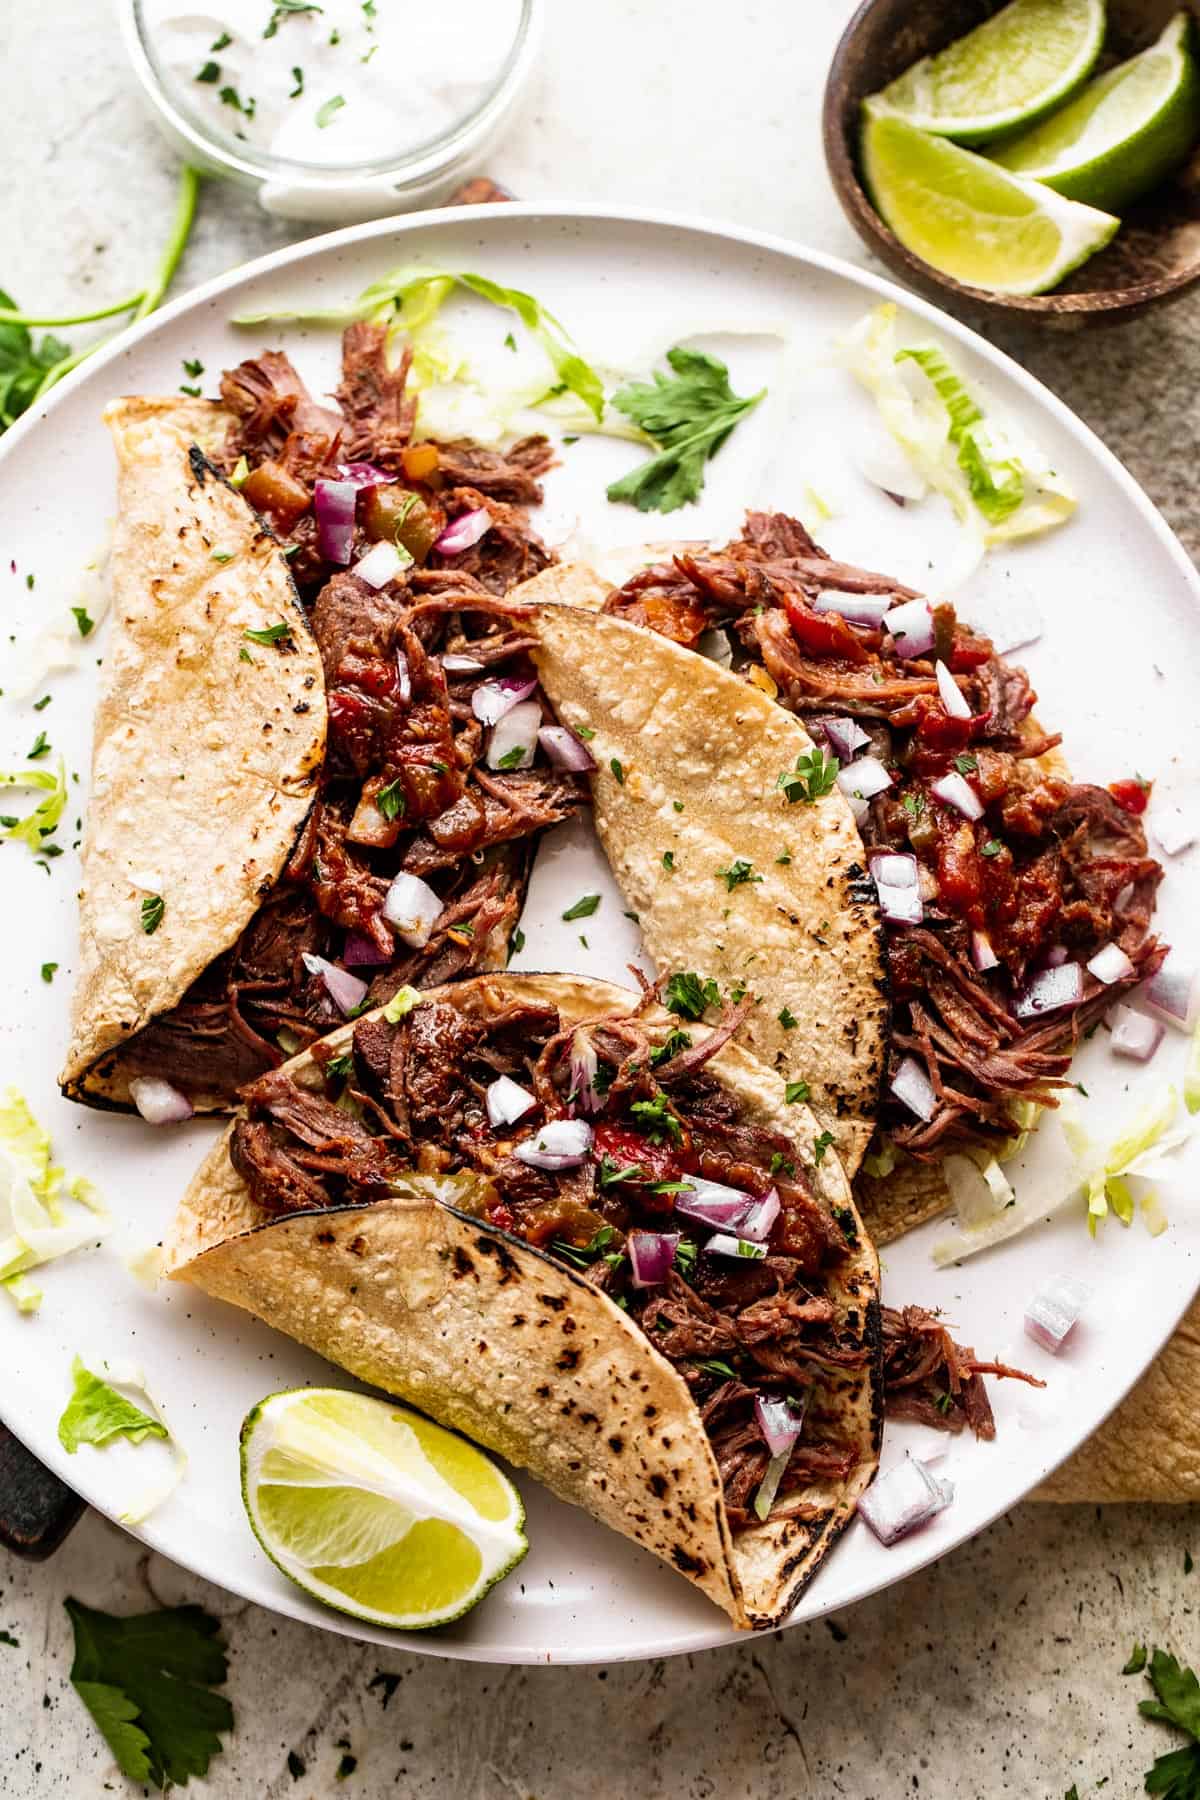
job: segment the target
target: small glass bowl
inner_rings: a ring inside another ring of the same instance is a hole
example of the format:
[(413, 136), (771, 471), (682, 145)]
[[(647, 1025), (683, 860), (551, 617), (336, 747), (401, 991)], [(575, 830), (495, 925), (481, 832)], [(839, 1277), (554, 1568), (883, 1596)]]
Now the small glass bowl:
[(530, 77), (540, 44), (545, 0), (522, 0), (520, 18), (507, 59), (485, 98), (442, 134), (388, 158), (337, 165), (319, 165), (281, 157), (213, 130), (208, 119), (178, 104), (161, 72), (143, 26), (141, 0), (119, 0), (119, 16), (126, 48), (142, 88), (168, 141), (194, 166), (254, 190), (264, 211), (291, 220), (347, 224), (438, 204), (478, 167), (480, 157), (498, 136)]

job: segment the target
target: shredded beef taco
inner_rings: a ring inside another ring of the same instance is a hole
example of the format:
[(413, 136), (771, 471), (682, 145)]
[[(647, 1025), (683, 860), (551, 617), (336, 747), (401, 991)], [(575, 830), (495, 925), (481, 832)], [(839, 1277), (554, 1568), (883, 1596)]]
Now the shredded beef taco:
[(408, 353), (389, 369), (383, 328), (357, 325), (346, 333), (336, 408), (313, 400), (285, 355), (269, 351), (223, 376), (221, 402), (122, 400), (108, 411), (119, 463), (119, 509), (112, 560), (117, 605), (95, 729), (93, 796), (83, 854), (82, 963), (63, 1089), (74, 1098), (166, 1116), (235, 1105), (237, 1088), (327, 1032), (364, 1000), (504, 965), (536, 835), (587, 802), (577, 743), (559, 730), (538, 695), (523, 611), (501, 596), (549, 563), (526, 514), (551, 455), (545, 439), (527, 439), (504, 453), (466, 442), (412, 442), (413, 408), (405, 393)]
[[(940, 1164), (952, 1152), (1001, 1154), (1065, 1085), (1074, 1047), (1117, 999), (1156, 970), (1165, 952), (1150, 930), (1161, 866), (1149, 856), (1139, 813), (1146, 801), (1133, 782), (1106, 788), (1072, 782), (1053, 735), (1036, 723), (1030, 679), (944, 605), (932, 605), (890, 578), (829, 558), (794, 518), (750, 512), (741, 538), (717, 550), (682, 549), (633, 574), (605, 603), (608, 613), (695, 650), (706, 633), (722, 632), (735, 674), (771, 693), (841, 765), (837, 779), (853, 805), (883, 913), (892, 1007), (891, 1039), (876, 1142), (859, 1190), (865, 1213), (880, 1243), (944, 1209), (949, 1199)], [(1107, 944), (1118, 947), (1105, 982), (1086, 965)], [(764, 992), (779, 975), (773, 960), (759, 970)]]
[(529, 1470), (558, 1494), (665, 1558), (742, 1625), (777, 1625), (843, 1528), (876, 1468), (881, 1416), (878, 1266), (835, 1155), (810, 1112), (733, 1039), (752, 1003), (747, 997), (710, 1029), (620, 989), (565, 976), (487, 976), (398, 1001), (360, 1019), (245, 1089), (245, 1109), (201, 1168), (184, 1199), (166, 1252), (170, 1273), (240, 1307)]

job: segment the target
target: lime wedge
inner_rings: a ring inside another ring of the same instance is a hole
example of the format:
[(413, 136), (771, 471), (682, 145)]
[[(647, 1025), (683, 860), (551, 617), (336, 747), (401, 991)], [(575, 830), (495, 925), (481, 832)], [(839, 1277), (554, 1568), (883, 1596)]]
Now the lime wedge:
[(1101, 49), (1105, 22), (1104, 0), (1012, 0), (1010, 4), (939, 53), (917, 62), (874, 98), (915, 125), (934, 134), (976, 143), (1034, 121), (1059, 105), (1086, 79)]
[(1120, 222), (1116, 217), (1065, 198), (1041, 184), (1009, 173), (992, 161), (918, 129), (897, 116), (868, 108), (862, 139), (863, 172), (874, 206), (905, 247), (935, 268), (970, 286), (1024, 296), (1043, 292), (1057, 285), (1069, 272), (1110, 241)]
[(1200, 80), (1193, 51), (1189, 14), (1181, 11), (1172, 19), (1154, 45), (1092, 81), (1059, 112), (993, 152), (995, 161), (1009, 170), (1044, 183), (1067, 197), (1116, 212), (1155, 186), (1185, 159), (1200, 135)]
[(316, 1598), (358, 1618), (395, 1628), (420, 1629), (442, 1624), (465, 1613), (527, 1553), (523, 1506), (514, 1486), (477, 1447), (399, 1405), (334, 1389), (305, 1389), (271, 1395), (249, 1412), (241, 1431), (242, 1494), (249, 1521), (265, 1552), (287, 1576)]

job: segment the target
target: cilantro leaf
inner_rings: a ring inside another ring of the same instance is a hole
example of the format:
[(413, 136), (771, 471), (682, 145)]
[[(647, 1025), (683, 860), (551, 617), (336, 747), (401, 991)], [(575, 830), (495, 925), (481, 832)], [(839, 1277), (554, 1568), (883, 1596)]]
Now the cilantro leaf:
[(94, 622), (84, 607), (71, 607), (71, 611), (75, 619), (81, 638), (87, 638), (94, 628)]
[(95, 1610), (70, 1597), (64, 1602), (73, 1627), (75, 1652), (70, 1678), (127, 1777), (164, 1789), (168, 1783), (186, 1784), (190, 1776), (205, 1776), (211, 1758), (222, 1750), (219, 1733), (233, 1729), (233, 1711), (227, 1699), (208, 1690), (225, 1682), (228, 1662), (217, 1636), (220, 1622), (193, 1604), (122, 1617)]
[(376, 806), (384, 819), (392, 823), (406, 811), (406, 803), (399, 777), (378, 791), (376, 795)]
[(656, 1068), (671, 1060), (678, 1054), (691, 1047), (693, 1041), (690, 1034), (676, 1028), (670, 1032), (661, 1045), (651, 1052), (650, 1063), (652, 1068)]
[(1147, 1660), (1146, 1645), (1134, 1642), (1129, 1657), (1121, 1672), (1124, 1676), (1142, 1672), (1145, 1668)]
[(826, 1152), (834, 1142), (834, 1136), (832, 1132), (826, 1130), (821, 1132), (814, 1142), (813, 1151), (814, 1164), (819, 1166), (823, 1160)]
[(676, 346), (665, 354), (672, 376), (655, 370), (652, 383), (634, 383), (613, 395), (612, 406), (627, 416), (660, 446), (659, 453), (607, 487), (608, 501), (629, 503), (642, 512), (671, 512), (698, 498), (704, 486), (706, 462), (720, 449), (738, 422), (758, 404), (766, 389), (746, 399), (733, 393), (726, 364), (703, 352)]
[(635, 1101), (630, 1106), (630, 1116), (646, 1134), (652, 1144), (661, 1144), (669, 1140), (672, 1144), (681, 1144), (683, 1137), (683, 1130), (679, 1120), (670, 1109), (666, 1093), (659, 1091), (653, 1101)]
[(319, 129), (325, 129), (332, 123), (336, 115), (347, 103), (342, 95), (334, 95), (322, 104), (315, 115), (316, 124)]
[(737, 858), (731, 862), (730, 867), (716, 870), (717, 877), (725, 881), (727, 892), (732, 892), (738, 885), (762, 883), (763, 877), (754, 873), (752, 863), (743, 858)]
[(785, 1101), (789, 1104), (807, 1101), (810, 1090), (807, 1081), (800, 1079), (785, 1083)]
[(1192, 1669), (1181, 1666), (1174, 1656), (1155, 1648), (1151, 1655), (1148, 1676), (1157, 1699), (1138, 1703), (1142, 1716), (1169, 1724), (1188, 1734), (1194, 1740), (1191, 1744), (1158, 1757), (1144, 1779), (1145, 1792), (1163, 1796), (1163, 1800), (1200, 1800), (1200, 1683)]
[(270, 646), (283, 643), (291, 638), (291, 625), (285, 621), (281, 621), (261, 629), (247, 628), (242, 635), (247, 639), (263, 646)]
[(119, 1436), (127, 1437), (136, 1445), (150, 1437), (169, 1438), (167, 1428), (161, 1421), (135, 1405), (90, 1370), (76, 1356), (72, 1368), (74, 1387), (73, 1394), (59, 1420), (58, 1438), (69, 1454), (74, 1454), (81, 1443), (102, 1445)]
[(141, 928), (146, 935), (152, 935), (158, 928), (162, 921), (165, 911), (164, 899), (158, 895), (149, 895), (141, 902)]
[[(69, 346), (52, 335), (45, 335), (37, 347), (28, 328), (16, 322), (0, 323), (0, 430), (7, 429), (31, 404), (48, 372), (58, 363), (70, 355)], [(0, 290), (0, 307), (16, 312), (16, 304), (8, 294)]]
[(669, 979), (664, 994), (664, 1003), (667, 1009), (678, 1016), (695, 1021), (702, 1020), (705, 1010), (720, 1003), (719, 991), (716, 981), (710, 978), (704, 979), (694, 972), (673, 974)]
[(562, 920), (569, 922), (591, 916), (597, 911), (602, 897), (598, 894), (585, 894), (562, 913)]
[(814, 747), (811, 751), (800, 754), (792, 771), (785, 770), (779, 775), (777, 784), (791, 805), (800, 801), (810, 805), (833, 790), (840, 767), (837, 757), (828, 757), (820, 747)]

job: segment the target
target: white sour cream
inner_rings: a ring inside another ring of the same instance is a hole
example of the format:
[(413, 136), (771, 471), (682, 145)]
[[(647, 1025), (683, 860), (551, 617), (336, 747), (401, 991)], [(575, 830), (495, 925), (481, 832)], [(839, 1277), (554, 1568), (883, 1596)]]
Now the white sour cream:
[(453, 131), (480, 108), (498, 85), (514, 46), (522, 14), (521, 0), (330, 0), (302, 11), (290, 0), (282, 8), (268, 0), (228, 0), (209, 6), (188, 6), (180, 0), (140, 0), (142, 37), (166, 92), (177, 107), (216, 137), (311, 167), (331, 169), (399, 159)]

